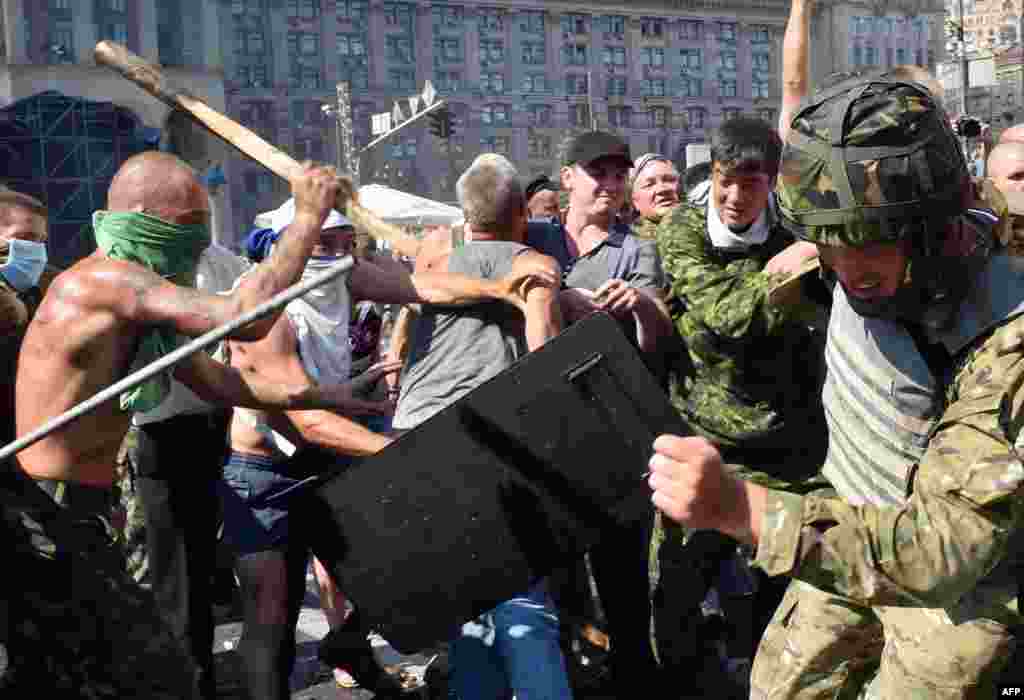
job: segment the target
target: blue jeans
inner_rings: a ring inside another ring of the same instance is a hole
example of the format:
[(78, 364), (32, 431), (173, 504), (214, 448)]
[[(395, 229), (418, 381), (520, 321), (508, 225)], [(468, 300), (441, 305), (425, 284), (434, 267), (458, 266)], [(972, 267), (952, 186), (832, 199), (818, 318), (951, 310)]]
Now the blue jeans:
[(451, 666), (450, 686), (458, 700), (498, 700), (515, 696), (516, 700), (571, 700), (572, 696), (566, 671), (566, 667), (559, 643), (559, 622), (552, 600), (544, 580), (534, 584), (526, 594), (501, 603), (497, 607), (462, 626), (460, 634), (452, 641), (448, 652)]

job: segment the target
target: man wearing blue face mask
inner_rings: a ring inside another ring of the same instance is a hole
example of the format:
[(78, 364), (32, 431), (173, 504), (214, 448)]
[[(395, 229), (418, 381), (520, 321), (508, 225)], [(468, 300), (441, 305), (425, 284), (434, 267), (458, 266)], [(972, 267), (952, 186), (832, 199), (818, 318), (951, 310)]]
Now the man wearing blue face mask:
[(43, 287), (53, 277), (52, 270), (48, 270), (46, 249), (47, 229), (46, 208), (37, 200), (24, 194), (8, 190), (0, 190), (0, 444), (4, 444), (14, 439), (14, 379), (17, 356), (26, 327), (41, 299)]

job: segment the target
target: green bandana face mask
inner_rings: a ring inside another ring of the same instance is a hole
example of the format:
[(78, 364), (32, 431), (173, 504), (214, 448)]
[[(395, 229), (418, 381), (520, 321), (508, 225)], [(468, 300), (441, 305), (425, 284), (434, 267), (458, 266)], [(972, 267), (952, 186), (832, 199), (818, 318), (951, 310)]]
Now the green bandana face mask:
[[(177, 225), (144, 213), (96, 211), (93, 216), (93, 227), (97, 245), (109, 258), (133, 262), (141, 265), (181, 286), (194, 286), (199, 257), (212, 241), (207, 225)], [(134, 389), (120, 394), (120, 406), (123, 411), (145, 412), (153, 409), (165, 399), (170, 390), (170, 370), (154, 377)], [(178, 337), (171, 328), (155, 328), (141, 337), (132, 370), (149, 364), (172, 351), (178, 345)]]

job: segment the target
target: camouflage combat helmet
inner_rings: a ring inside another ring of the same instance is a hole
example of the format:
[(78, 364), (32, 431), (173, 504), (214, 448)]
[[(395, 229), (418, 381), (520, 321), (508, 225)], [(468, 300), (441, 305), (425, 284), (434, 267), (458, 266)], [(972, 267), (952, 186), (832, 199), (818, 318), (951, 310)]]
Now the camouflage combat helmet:
[(875, 242), (890, 242), (908, 238), (935, 238), (946, 228), (943, 220), (965, 209), (964, 193), (970, 177), (960, 147), (942, 108), (923, 85), (877, 77), (855, 77), (810, 97), (795, 114), (783, 150), (777, 194), (783, 221), (798, 238), (826, 245), (861, 246)]

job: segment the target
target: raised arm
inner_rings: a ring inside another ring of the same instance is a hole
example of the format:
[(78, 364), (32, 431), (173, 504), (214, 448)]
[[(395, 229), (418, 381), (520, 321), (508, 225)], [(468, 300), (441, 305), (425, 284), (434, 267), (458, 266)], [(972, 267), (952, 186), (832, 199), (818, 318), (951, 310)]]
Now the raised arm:
[(319, 404), (343, 412), (349, 409), (361, 410), (363, 404), (372, 404), (354, 399), (349, 391), (339, 390), (344, 385), (318, 386), (310, 381), (300, 360), (295, 333), (286, 318), (281, 318), (263, 340), (252, 342), (232, 342), (232, 355), (233, 369), (248, 378), (256, 377), (262, 383), (291, 387), (304, 387), (290, 406), (281, 406), (285, 417), (305, 441), (341, 454), (361, 456), (374, 453), (388, 444), (388, 439), (375, 433), (331, 410), (311, 410)]
[(505, 277), (497, 280), (487, 280), (446, 272), (419, 272), (411, 274), (403, 270), (381, 267), (369, 261), (361, 261), (353, 270), (349, 278), (349, 286), (355, 300), (370, 300), (387, 303), (426, 303), (438, 305), (466, 305), (494, 299), (504, 301), (522, 309), (525, 303), (525, 291), (533, 285), (538, 284), (557, 288), (560, 283), (560, 275), (551, 273), (550, 267), (537, 261), (525, 263)]
[(809, 51), (810, 41), (809, 23), (814, 0), (793, 0), (790, 14), (783, 39), (782, 84), (782, 100), (779, 119), (779, 133), (784, 142), (788, 133), (792, 119), (800, 103), (809, 92)]
[[(331, 168), (310, 168), (292, 183), (296, 204), (296, 217), (276, 246), (272, 255), (249, 271), (230, 295), (218, 295), (176, 285), (137, 265), (126, 264), (121, 266), (120, 289), (114, 289), (108, 301), (122, 317), (139, 324), (172, 326), (181, 335), (196, 337), (254, 308), (297, 281), (319, 236), (322, 222), (346, 186)], [(257, 339), (268, 333), (277, 317), (277, 311), (238, 331), (233, 337), (244, 339)]]

